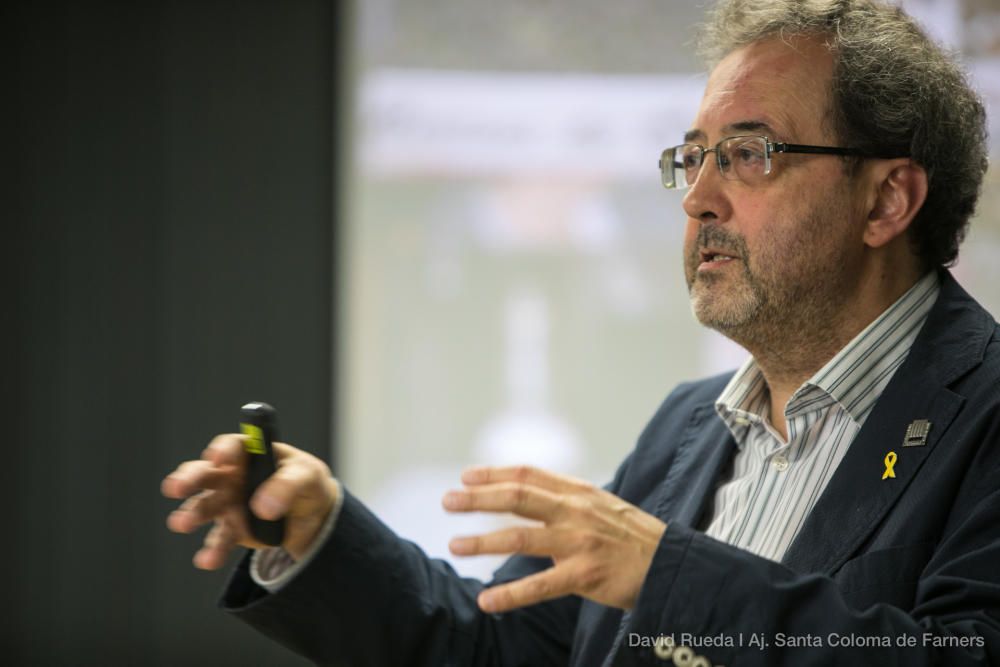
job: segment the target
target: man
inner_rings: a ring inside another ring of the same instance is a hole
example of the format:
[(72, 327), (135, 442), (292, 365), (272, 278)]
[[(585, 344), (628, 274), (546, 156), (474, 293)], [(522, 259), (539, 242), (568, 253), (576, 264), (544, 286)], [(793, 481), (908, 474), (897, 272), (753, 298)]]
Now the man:
[(249, 537), (239, 497), (242, 458), (240, 436), (218, 436), (200, 461), (187, 462), (163, 481), (166, 496), (189, 499), (167, 521), (180, 533), (215, 521), (195, 564), (217, 569), (236, 543), (259, 550), (242, 561), (223, 598), (223, 606), (261, 631), (319, 663), (357, 665), (727, 665), (985, 665), (1000, 662), (1000, 349), (994, 320), (942, 268), (954, 261), (986, 168), (983, 107), (953, 64), (900, 11), (871, 0), (730, 0), (717, 9), (704, 36), (713, 67), (700, 108), (683, 144), (664, 151), (660, 168), (667, 187), (686, 187), (685, 272), (696, 317), (746, 347), (753, 356), (737, 373), (680, 386), (667, 398), (606, 490), (531, 468), (472, 468), (443, 502), (448, 511), (515, 512), (540, 524), (453, 540), (455, 554), (514, 553), (489, 586), (463, 579), (394, 535), (333, 479), (324, 463), (287, 445), (278, 445), (279, 469), (256, 493), (250, 507), (262, 518), (288, 520), (283, 549), (265, 549)]

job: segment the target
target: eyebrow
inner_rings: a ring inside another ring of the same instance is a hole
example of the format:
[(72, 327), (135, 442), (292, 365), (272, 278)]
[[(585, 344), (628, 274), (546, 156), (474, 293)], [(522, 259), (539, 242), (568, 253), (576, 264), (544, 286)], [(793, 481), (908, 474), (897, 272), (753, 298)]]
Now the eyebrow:
[[(772, 126), (765, 122), (758, 120), (745, 120), (726, 125), (722, 128), (724, 136), (731, 136), (733, 132), (751, 132), (765, 134), (771, 139), (777, 134)], [(689, 143), (699, 139), (706, 139), (707, 135), (701, 130), (696, 128), (687, 131), (684, 135), (684, 139), (685, 143)]]

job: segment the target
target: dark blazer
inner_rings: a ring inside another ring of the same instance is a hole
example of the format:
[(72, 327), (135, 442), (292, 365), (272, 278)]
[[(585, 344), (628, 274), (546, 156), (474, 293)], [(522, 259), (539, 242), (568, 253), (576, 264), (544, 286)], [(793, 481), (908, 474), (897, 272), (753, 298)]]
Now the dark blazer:
[[(709, 538), (697, 529), (710, 514), (713, 492), (730, 466), (736, 445), (713, 407), (729, 375), (679, 386), (662, 405), (607, 488), (669, 523), (634, 609), (626, 614), (573, 596), (500, 615), (481, 614), (474, 601), (483, 584), (457, 577), (446, 563), (427, 559), (416, 546), (398, 538), (348, 493), (334, 533), (314, 560), (280, 592), (270, 596), (249, 579), (247, 558), (239, 565), (221, 601), (223, 607), (267, 635), (319, 663), (335, 665), (525, 665), (664, 665), (649, 640), (663, 634), (703, 655), (705, 664), (745, 667), (756, 665), (1000, 665), (1000, 348), (995, 320), (942, 270), (942, 291), (911, 351), (887, 387), (780, 564)], [(515, 579), (550, 565), (549, 560), (515, 556), (495, 574), (498, 581)], [(919, 418), (932, 422), (925, 445), (901, 447), (908, 425)], [(888, 451), (896, 451), (895, 478), (882, 479)]]

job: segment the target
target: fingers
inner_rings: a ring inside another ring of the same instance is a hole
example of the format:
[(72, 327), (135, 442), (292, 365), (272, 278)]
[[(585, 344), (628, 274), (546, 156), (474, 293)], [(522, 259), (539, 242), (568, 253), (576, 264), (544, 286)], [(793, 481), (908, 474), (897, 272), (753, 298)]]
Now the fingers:
[(456, 537), (450, 541), (449, 548), (453, 554), (461, 556), (488, 554), (507, 554), (516, 553), (535, 556), (558, 556), (565, 548), (565, 541), (558, 531), (548, 528), (522, 526), (510, 528), (479, 536)]
[(558, 517), (564, 508), (563, 497), (540, 488), (520, 483), (507, 482), (484, 486), (476, 486), (462, 490), (450, 491), (443, 497), (442, 504), (446, 510), (454, 512), (472, 512), (476, 511), (495, 512), (509, 512), (528, 518), (543, 521), (549, 521)]
[[(190, 502), (185, 503), (168, 518), (168, 527), (178, 532), (189, 532), (214, 518), (229, 507), (243, 506), (245, 452), (243, 448), (244, 436), (237, 434), (224, 434), (215, 437), (204, 450), (200, 460), (184, 462), (161, 482), (161, 492), (167, 497), (177, 499), (189, 498)], [(336, 496), (336, 485), (331, 482), (328, 468), (320, 460), (285, 443), (273, 442), (273, 446), (278, 465), (276, 472), (259, 486), (251, 500), (251, 511), (260, 518), (274, 520), (286, 515), (293, 506), (296, 516), (305, 516), (312, 512), (328, 510)]]
[(571, 594), (574, 587), (573, 577), (569, 568), (557, 566), (515, 581), (487, 589), (480, 593), (477, 603), (485, 613), (500, 613)]
[(231, 495), (217, 491), (204, 491), (189, 498), (168, 516), (167, 523), (168, 527), (175, 532), (190, 533), (202, 525), (215, 519), (234, 504)]
[(225, 522), (218, 522), (206, 536), (203, 546), (193, 557), (193, 562), (196, 567), (206, 570), (213, 570), (218, 569), (224, 565), (230, 553), (236, 544), (235, 534)]
[(211, 462), (206, 460), (184, 462), (161, 482), (161, 493), (168, 498), (183, 499), (205, 489), (217, 489), (222, 487), (230, 476), (229, 471), (221, 469)]
[[(200, 460), (184, 462), (161, 482), (161, 491), (167, 497), (187, 500), (166, 518), (168, 527), (175, 532), (188, 533), (213, 520), (216, 526), (206, 536), (203, 547), (194, 555), (194, 564), (201, 569), (215, 569), (223, 565), (235, 544), (256, 548), (264, 546), (249, 533), (244, 495), (246, 491), (244, 436), (237, 434), (224, 434), (213, 439), (205, 449)], [(327, 466), (318, 458), (284, 443), (274, 442), (273, 447), (278, 466), (276, 472), (260, 484), (250, 501), (250, 512), (270, 521), (288, 516), (283, 546), (294, 557), (301, 555), (312, 544), (340, 491)]]
[(464, 485), (473, 486), (510, 482), (540, 487), (555, 493), (576, 493), (594, 490), (594, 486), (588, 482), (567, 476), (526, 465), (500, 467), (484, 466), (471, 467), (463, 471), (461, 479)]
[[(237, 434), (223, 434), (215, 437), (203, 451), (201, 460), (184, 462), (161, 482), (161, 493), (168, 498), (183, 499), (205, 489), (217, 489), (229, 481), (234, 467), (238, 468), (243, 465), (245, 454), (243, 448), (244, 436)], [(276, 442), (272, 444), (278, 461), (289, 456), (297, 450), (286, 444)]]
[(218, 435), (211, 441), (202, 453), (202, 458), (219, 466), (226, 465), (241, 465), (244, 459), (243, 442), (246, 436), (230, 433)]
[(233, 468), (242, 465), (244, 453), (242, 448), (243, 436), (236, 434), (224, 434), (215, 437), (203, 451), (201, 459), (185, 462), (161, 481), (161, 493), (167, 497), (177, 499), (185, 498), (205, 489), (217, 489), (232, 479)]

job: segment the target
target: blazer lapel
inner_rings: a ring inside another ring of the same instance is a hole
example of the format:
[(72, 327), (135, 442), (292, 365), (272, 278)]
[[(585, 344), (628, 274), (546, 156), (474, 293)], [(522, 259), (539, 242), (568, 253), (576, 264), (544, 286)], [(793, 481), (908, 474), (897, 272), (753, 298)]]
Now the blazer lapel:
[[(989, 317), (955, 282), (947, 272), (943, 272), (941, 293), (908, 357), (890, 382), (782, 560), (786, 565), (799, 572), (832, 573), (851, 557), (876, 528), (910, 483), (932, 450), (943, 440), (964, 399), (947, 387), (950, 383), (981, 361), (990, 330)], [(923, 418), (932, 423), (924, 445), (903, 448), (903, 444), (909, 424)], [(883, 478), (889, 451), (896, 454), (892, 477)]]
[[(964, 399), (945, 388), (915, 395), (910, 391), (896, 391), (889, 395), (888, 389), (870, 415), (783, 558), (783, 562), (796, 571), (831, 573), (846, 561), (875, 529), (909, 484), (927, 457), (945, 433)], [(908, 425), (918, 419), (927, 419), (932, 425), (924, 446), (902, 448)], [(882, 478), (887, 468), (886, 459), (890, 452), (897, 454), (892, 469), (895, 477)], [(919, 378), (899, 378), (900, 382), (918, 383)]]
[(684, 525), (695, 526), (706, 508), (717, 486), (721, 475), (728, 466), (736, 450), (736, 444), (729, 430), (715, 412), (714, 403), (705, 403), (694, 409), (688, 422), (682, 433), (677, 453), (661, 485), (660, 495), (653, 513), (666, 522), (679, 522)]

